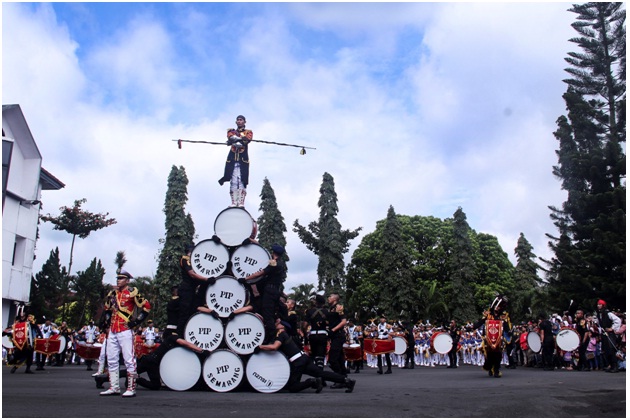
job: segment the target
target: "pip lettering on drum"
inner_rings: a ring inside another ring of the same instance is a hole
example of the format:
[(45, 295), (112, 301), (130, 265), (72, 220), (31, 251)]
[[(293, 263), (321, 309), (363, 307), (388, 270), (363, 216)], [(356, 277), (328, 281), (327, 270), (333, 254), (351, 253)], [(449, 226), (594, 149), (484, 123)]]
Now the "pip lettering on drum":
[(224, 276), (217, 279), (215, 283), (207, 288), (206, 293), (206, 302), (209, 308), (213, 309), (221, 317), (227, 317), (236, 310), (242, 308), (247, 300), (247, 294), (246, 290), (234, 277)]
[(246, 277), (263, 269), (268, 265), (271, 257), (266, 249), (257, 244), (250, 244), (241, 246), (236, 250), (234, 252), (231, 258), (233, 275), (234, 274), (237, 278)]
[(238, 354), (246, 355), (251, 353), (263, 342), (265, 335), (264, 325), (260, 316), (252, 313), (243, 313), (235, 316), (227, 325), (225, 329), (226, 343), (231, 350)]
[(234, 389), (240, 384), (244, 375), (244, 367), (241, 358), (228, 350), (217, 350), (208, 357), (204, 363), (203, 372), (203, 376), (204, 380), (210, 389), (219, 392), (226, 392)]
[(193, 250), (191, 256), (191, 266), (196, 273), (203, 276), (213, 277), (217, 277), (224, 273), (227, 267), (229, 260), (229, 250), (223, 245), (210, 240), (205, 240), (198, 243)]

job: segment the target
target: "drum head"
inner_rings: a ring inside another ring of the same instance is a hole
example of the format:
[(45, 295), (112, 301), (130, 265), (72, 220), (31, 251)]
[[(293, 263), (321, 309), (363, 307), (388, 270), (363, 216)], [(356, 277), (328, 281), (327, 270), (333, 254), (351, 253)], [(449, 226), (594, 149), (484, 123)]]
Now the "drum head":
[(229, 348), (236, 353), (243, 355), (252, 354), (255, 348), (262, 344), (265, 337), (265, 331), (263, 322), (261, 317), (256, 314), (250, 313), (243, 313), (235, 315), (233, 319), (229, 321), (225, 328), (225, 333), (226, 343)]
[(226, 317), (236, 310), (244, 307), (247, 301), (247, 292), (244, 286), (239, 283), (234, 277), (228, 276), (223, 276), (218, 278), (214, 284), (208, 287), (206, 291), (206, 303), (209, 308), (217, 312), (220, 317)]
[(453, 345), (453, 341), (451, 337), (448, 333), (442, 332), (444, 333), (439, 333), (434, 337), (433, 342), (433, 346), (436, 352), (442, 354), (447, 354), (451, 350)]
[(256, 225), (254, 220), (248, 212), (244, 208), (232, 207), (224, 210), (216, 217), (214, 226), (215, 234), (220, 238), (221, 242), (227, 246), (237, 246), (242, 244), (244, 240), (249, 238), (253, 235), (255, 235)]
[(225, 349), (221, 349), (210, 354), (203, 364), (203, 376), (204, 380), (210, 389), (219, 392), (227, 392), (233, 390), (240, 384), (244, 376), (244, 366), (242, 360), (237, 354)]
[(243, 245), (237, 248), (232, 255), (231, 259), (232, 265), (232, 270), (235, 277), (240, 278), (244, 278), (265, 268), (269, 263), (271, 257), (268, 251), (258, 244), (249, 244), (247, 245)]
[(218, 244), (211, 240), (205, 240), (198, 243), (194, 248), (191, 254), (191, 265), (195, 273), (205, 277), (217, 277), (223, 274), (227, 268), (227, 264), (229, 261), (229, 251), (223, 244)]
[(196, 345), (204, 350), (212, 351), (218, 348), (222, 342), (224, 334), (224, 329), (221, 321), (208, 314), (202, 313), (197, 313), (190, 318), (185, 329), (185, 340)]
[(201, 362), (195, 353), (182, 347), (176, 347), (166, 352), (160, 363), (160, 376), (165, 385), (170, 389), (176, 391), (185, 391), (193, 387), (197, 382), (201, 374)]
[(394, 337), (395, 347), (394, 353), (398, 355), (404, 355), (408, 347), (407, 340), (402, 337)]
[(556, 341), (557, 345), (561, 350), (566, 351), (572, 351), (578, 348), (580, 344), (580, 338), (578, 333), (574, 330), (569, 328), (565, 328), (560, 330), (556, 337)]
[(278, 391), (286, 385), (289, 379), (290, 373), (290, 363), (281, 351), (262, 351), (252, 355), (247, 362), (246, 373), (247, 380), (256, 391), (263, 393), (273, 393)]
[(539, 334), (534, 331), (530, 331), (527, 336), (527, 343), (530, 349), (535, 353), (537, 353), (541, 351), (542, 344), (541, 341)]
[(58, 355), (59, 354), (63, 353), (66, 349), (67, 345), (67, 341), (65, 336), (61, 335), (60, 335), (56, 337), (60, 342), (60, 346), (58, 351)]
[(12, 341), (9, 336), (2, 336), (2, 346), (6, 348), (7, 349), (13, 349), (14, 347), (14, 345)]

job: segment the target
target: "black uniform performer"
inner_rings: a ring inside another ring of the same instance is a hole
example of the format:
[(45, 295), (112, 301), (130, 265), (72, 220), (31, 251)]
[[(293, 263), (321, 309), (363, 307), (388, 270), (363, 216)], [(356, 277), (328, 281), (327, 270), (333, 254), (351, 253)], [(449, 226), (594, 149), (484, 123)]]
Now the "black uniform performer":
[(345, 334), (345, 326), (347, 322), (347, 317), (343, 306), (339, 302), (339, 295), (335, 293), (331, 293), (328, 298), (328, 302), (330, 306), (327, 318), (328, 324), (328, 334), (330, 342), (330, 347), (328, 357), (329, 365), (334, 372), (345, 375), (347, 373), (343, 350), (343, 345), (346, 339)]
[(460, 338), (460, 332), (455, 320), (451, 320), (449, 327), (449, 333), (451, 337), (453, 344), (451, 349), (448, 353), (449, 360), (449, 364), (446, 368), (457, 368), (457, 355), (458, 345)]
[(543, 312), (539, 316), (539, 332), (541, 337), (542, 345), (542, 349), (543, 369), (552, 371), (554, 370), (553, 359), (553, 355), (555, 348), (555, 340), (552, 331), (552, 325)]
[[(18, 308), (18, 314), (15, 319), (13, 329), (9, 330), (4, 330), (2, 335), (9, 335), (14, 343), (13, 353), (8, 357), (7, 364), (13, 366), (9, 373), (15, 373), (18, 368), (25, 364), (26, 366), (25, 374), (33, 374), (31, 368), (33, 361), (34, 350), (33, 345), (35, 337), (40, 337), (42, 336), (38, 326), (36, 325), (34, 316), (31, 315), (27, 317), (23, 307), (20, 308)], [(15, 323), (26, 323), (26, 330), (23, 332), (27, 335), (25, 341), (14, 339), (15, 329)], [(21, 348), (18, 344), (22, 344)]]
[(184, 339), (185, 328), (188, 320), (196, 311), (198, 304), (197, 296), (196, 294), (198, 286), (209, 283), (216, 280), (212, 277), (207, 279), (193, 271), (190, 258), (194, 245), (189, 245), (186, 249), (186, 255), (182, 256), (180, 260), (180, 265), (182, 277), (182, 281), (178, 287), (179, 303), (179, 313), (177, 325), (177, 334)]
[(309, 309), (306, 314), (306, 320), (310, 325), (310, 330), (308, 340), (310, 347), (310, 353), (316, 365), (322, 370), (324, 369), (324, 362), (326, 357), (328, 337), (328, 334), (326, 326), (328, 311), (324, 306), (325, 302), (325, 298), (320, 295), (316, 295), (315, 300), (315, 307)]
[(167, 324), (163, 333), (162, 338), (163, 340), (172, 335), (177, 335), (177, 325), (179, 321), (179, 303), (180, 303), (178, 291), (178, 286), (171, 286), (171, 298), (167, 304)]
[(275, 326), (276, 312), (279, 310), (282, 284), (284, 282), (286, 270), (282, 257), (286, 251), (281, 245), (275, 244), (272, 247), (272, 258), (267, 266), (263, 269), (244, 278), (239, 279), (239, 283), (254, 283), (264, 276), (264, 288), (262, 292), (261, 303), (261, 314), (265, 329), (265, 342), (275, 335)]
[(590, 340), (591, 335), (587, 323), (586, 319), (584, 317), (584, 311), (581, 309), (577, 309), (575, 313), (575, 329), (578, 334), (580, 338), (580, 344), (578, 348), (579, 356), (577, 371), (590, 371), (589, 365), (586, 356), (586, 350)]
[[(268, 351), (280, 350), (290, 361), (290, 376), (288, 381), (286, 387), (290, 392), (299, 392), (308, 388), (315, 388), (317, 393), (321, 392), (323, 386), (322, 379), (330, 381), (342, 385), (335, 388), (347, 388), (345, 392), (349, 393), (353, 391), (356, 381), (348, 378), (344, 375), (319, 369), (313, 362), (311, 358), (301, 351), (295, 342), (285, 330), (290, 325), (278, 319), (276, 323), (277, 332), (273, 343), (259, 346), (261, 350)], [(305, 381), (300, 381), (303, 374), (315, 377)]]
[(414, 326), (412, 322), (407, 322), (405, 325), (405, 338), (407, 342), (407, 348), (405, 354), (405, 364), (404, 369), (415, 369), (415, 364), (414, 360), (415, 356), (415, 339), (413, 331)]

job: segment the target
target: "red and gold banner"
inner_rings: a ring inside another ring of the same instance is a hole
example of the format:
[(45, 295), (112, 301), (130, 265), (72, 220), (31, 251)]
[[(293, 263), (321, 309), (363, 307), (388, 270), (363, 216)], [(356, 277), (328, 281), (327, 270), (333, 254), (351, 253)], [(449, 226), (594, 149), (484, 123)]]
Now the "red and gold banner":
[(28, 339), (29, 331), (30, 327), (28, 322), (20, 322), (13, 325), (13, 342), (16, 347), (21, 350), (28, 345)]
[(498, 351), (501, 347), (502, 343), (503, 327), (503, 320), (496, 320), (486, 320), (485, 329), (486, 327), (486, 342), (489, 348), (493, 351)]
[(53, 354), (59, 354), (61, 345), (61, 340), (48, 338), (46, 339), (40, 338), (36, 338), (35, 341), (35, 349), (34, 347), (35, 352), (43, 354), (49, 356)]

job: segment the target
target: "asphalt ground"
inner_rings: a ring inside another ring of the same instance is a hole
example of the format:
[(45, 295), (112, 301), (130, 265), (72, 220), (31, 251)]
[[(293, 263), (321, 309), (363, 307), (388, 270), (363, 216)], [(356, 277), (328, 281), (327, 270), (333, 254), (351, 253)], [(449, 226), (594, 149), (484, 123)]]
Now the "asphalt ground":
[(572, 418), (577, 417), (600, 418), (626, 418), (626, 373), (586, 372), (558, 370), (554, 371), (522, 367), (512, 370), (503, 370), (503, 378), (491, 378), (479, 367), (464, 365), (456, 369), (420, 367), (410, 370), (395, 368), (392, 375), (378, 375), (375, 369), (365, 367), (359, 374), (349, 374), (357, 382), (353, 393), (345, 393), (343, 389), (325, 388), (319, 395), (310, 389), (297, 394), (281, 392), (266, 394), (257, 392), (245, 384), (232, 392), (222, 393), (206, 390), (177, 392), (165, 389), (152, 391), (139, 387), (136, 398), (100, 397), (95, 381), (84, 365), (67, 365), (62, 367), (48, 367), (31, 375), (25, 374), (22, 366), (14, 375), (6, 365), (2, 369), (2, 416), (6, 418), (146, 418), (153, 417), (198, 418), (396, 418), (415, 417), (460, 418)]

